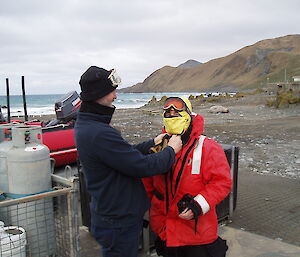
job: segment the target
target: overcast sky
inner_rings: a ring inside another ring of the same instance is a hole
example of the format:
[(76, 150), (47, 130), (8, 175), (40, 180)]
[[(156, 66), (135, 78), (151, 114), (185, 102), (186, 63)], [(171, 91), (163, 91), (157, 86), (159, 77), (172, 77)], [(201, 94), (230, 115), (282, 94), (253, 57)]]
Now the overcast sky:
[(269, 0), (135, 0), (0, 0), (0, 95), (6, 95), (6, 78), (9, 78), (11, 94), (21, 94), (21, 75), (25, 76), (26, 94), (49, 94), (56, 93), (63, 94), (72, 90), (81, 91), (78, 82), (82, 73), (91, 65), (99, 66), (107, 69), (116, 68), (122, 79), (122, 87), (130, 86), (142, 81), (154, 71), (166, 65), (176, 66), (190, 59), (204, 62), (230, 54), (244, 47), (265, 39), (300, 33), (300, 0), (273, 1)]

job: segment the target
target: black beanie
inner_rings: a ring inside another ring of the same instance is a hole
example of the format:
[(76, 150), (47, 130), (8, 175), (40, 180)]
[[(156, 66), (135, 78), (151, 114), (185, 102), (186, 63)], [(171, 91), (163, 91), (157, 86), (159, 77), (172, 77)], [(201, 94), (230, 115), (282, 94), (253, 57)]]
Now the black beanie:
[(79, 82), (81, 89), (81, 91), (80, 96), (82, 101), (93, 101), (103, 97), (111, 92), (117, 88), (117, 86), (113, 86), (112, 83), (109, 78), (108, 78), (111, 72), (99, 67), (95, 66), (92, 66), (87, 69), (87, 71), (83, 73)]

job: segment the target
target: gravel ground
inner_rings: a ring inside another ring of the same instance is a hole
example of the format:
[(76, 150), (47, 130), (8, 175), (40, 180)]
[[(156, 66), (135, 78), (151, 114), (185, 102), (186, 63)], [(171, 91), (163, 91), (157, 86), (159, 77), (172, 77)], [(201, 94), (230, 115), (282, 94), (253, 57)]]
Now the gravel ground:
[[(239, 170), (261, 174), (272, 174), (278, 176), (294, 179), (300, 179), (300, 105), (284, 109), (277, 109), (266, 107), (264, 104), (266, 95), (256, 96), (248, 96), (238, 100), (232, 99), (225, 102), (215, 104), (225, 106), (229, 109), (229, 113), (221, 113), (217, 114), (208, 112), (209, 108), (214, 105), (211, 103), (199, 103), (192, 101), (193, 107), (193, 111), (202, 115), (205, 120), (205, 134), (220, 143), (229, 144), (240, 147), (239, 164)], [(113, 117), (112, 123), (130, 143), (137, 143), (155, 136), (160, 133), (162, 125), (161, 107), (154, 104), (137, 109), (121, 109), (116, 111)]]

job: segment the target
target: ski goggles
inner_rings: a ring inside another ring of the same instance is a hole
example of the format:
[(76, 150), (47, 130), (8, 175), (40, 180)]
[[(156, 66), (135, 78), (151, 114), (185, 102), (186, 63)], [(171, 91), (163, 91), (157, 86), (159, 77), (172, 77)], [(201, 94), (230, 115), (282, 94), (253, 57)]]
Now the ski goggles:
[(186, 110), (186, 106), (184, 101), (181, 99), (177, 97), (169, 97), (165, 102), (164, 106), (163, 107), (164, 110), (169, 110), (167, 109), (173, 108), (178, 111), (181, 111)]
[(121, 83), (121, 79), (118, 74), (117, 74), (115, 69), (112, 69), (110, 75), (109, 74), (108, 78), (111, 82), (113, 87), (116, 87)]

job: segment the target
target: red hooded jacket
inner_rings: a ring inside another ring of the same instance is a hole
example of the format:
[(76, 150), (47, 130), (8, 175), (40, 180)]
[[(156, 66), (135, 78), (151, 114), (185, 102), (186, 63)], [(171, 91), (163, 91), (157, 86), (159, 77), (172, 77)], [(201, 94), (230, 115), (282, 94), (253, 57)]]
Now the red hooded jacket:
[[(199, 137), (203, 133), (204, 123), (204, 118), (200, 115), (193, 115), (192, 126), (192, 130), (188, 141), (176, 155), (176, 161), (173, 165), (169, 173), (143, 179), (145, 187), (151, 202), (150, 217), (150, 224), (152, 229), (162, 240), (166, 241), (168, 247), (172, 247), (188, 245), (199, 245), (211, 243), (217, 239), (218, 227), (218, 223), (215, 208), (230, 192), (232, 181), (230, 174), (230, 168), (224, 152), (221, 146), (212, 139), (205, 138), (203, 144), (200, 162), (201, 166), (199, 172), (192, 171), (193, 158), (197, 158), (194, 154), (195, 148), (199, 142)], [(195, 230), (195, 220), (185, 220), (179, 217), (177, 204), (186, 192), (191, 194), (201, 207), (203, 213), (198, 219), (196, 233)], [(199, 151), (195, 151), (195, 155), (199, 155)]]

